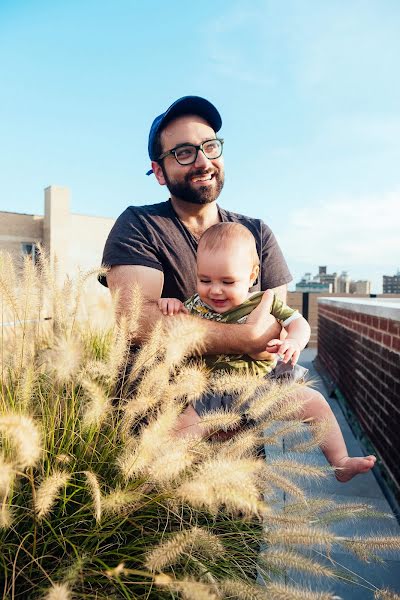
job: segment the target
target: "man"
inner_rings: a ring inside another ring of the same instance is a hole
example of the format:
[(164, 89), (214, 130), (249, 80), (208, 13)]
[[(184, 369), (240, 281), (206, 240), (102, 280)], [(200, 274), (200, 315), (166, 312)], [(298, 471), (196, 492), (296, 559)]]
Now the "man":
[[(154, 173), (159, 184), (167, 187), (170, 193), (170, 200), (155, 205), (130, 207), (118, 218), (107, 239), (103, 256), (103, 264), (112, 268), (102, 283), (108, 286), (113, 294), (118, 291), (120, 312), (124, 312), (129, 308), (131, 290), (135, 282), (141, 286), (146, 302), (143, 317), (136, 340), (140, 342), (160, 315), (156, 301), (161, 297), (173, 297), (183, 300), (192, 295), (196, 288), (196, 255), (197, 243), (202, 233), (210, 226), (221, 221), (237, 221), (248, 227), (255, 237), (260, 258), (261, 274), (252, 290), (271, 289), (285, 300), (286, 284), (292, 279), (280, 249), (270, 229), (261, 221), (233, 213), (219, 207), (216, 202), (224, 183), (223, 141), (216, 136), (222, 125), (221, 115), (208, 100), (195, 96), (187, 96), (179, 99), (155, 119), (150, 130), (148, 148), (152, 168), (147, 174)], [(210, 354), (226, 353), (231, 354), (242, 353), (251, 354), (265, 351), (268, 341), (279, 336), (280, 327), (269, 313), (272, 294), (267, 294), (259, 306), (250, 316), (246, 324), (239, 325), (206, 321), (206, 352)]]

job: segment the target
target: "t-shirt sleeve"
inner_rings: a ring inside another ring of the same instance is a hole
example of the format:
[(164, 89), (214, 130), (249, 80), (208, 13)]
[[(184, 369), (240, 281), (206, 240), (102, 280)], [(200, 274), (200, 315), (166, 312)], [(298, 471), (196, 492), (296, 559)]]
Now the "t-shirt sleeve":
[(297, 310), (290, 307), (284, 303), (275, 295), (273, 301), (271, 308), (271, 313), (277, 321), (286, 326), (293, 320), (300, 317), (300, 315)]
[[(102, 261), (102, 265), (106, 267), (110, 267), (118, 265), (139, 265), (157, 269), (162, 271), (163, 267), (159, 258), (156, 245), (149, 230), (140, 218), (132, 208), (128, 208), (119, 216), (110, 232), (105, 245)], [(98, 279), (103, 285), (107, 286), (106, 278), (102, 276)]]
[(262, 246), (261, 269), (261, 289), (265, 290), (281, 286), (293, 280), (282, 252), (274, 235), (270, 228), (264, 223), (262, 223)]

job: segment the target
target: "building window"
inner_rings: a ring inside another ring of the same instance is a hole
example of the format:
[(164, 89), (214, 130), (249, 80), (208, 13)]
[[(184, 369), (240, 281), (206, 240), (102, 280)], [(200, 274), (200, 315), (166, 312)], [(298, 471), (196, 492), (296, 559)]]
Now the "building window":
[(37, 251), (37, 247), (35, 243), (31, 242), (25, 242), (27, 243), (22, 243), (21, 246), (22, 253), (24, 256), (26, 255), (31, 257), (34, 264), (36, 261)]

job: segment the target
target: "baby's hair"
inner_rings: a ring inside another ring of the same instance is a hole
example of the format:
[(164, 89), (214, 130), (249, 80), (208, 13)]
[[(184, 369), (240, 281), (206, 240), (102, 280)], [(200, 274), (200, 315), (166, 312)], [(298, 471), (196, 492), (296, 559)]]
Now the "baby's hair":
[(223, 248), (224, 249), (230, 245), (236, 243), (244, 245), (251, 255), (252, 262), (252, 266), (255, 267), (259, 265), (259, 257), (257, 252), (255, 239), (252, 233), (245, 226), (235, 222), (221, 222), (210, 227), (203, 233), (199, 241), (198, 250), (207, 250), (211, 251)]

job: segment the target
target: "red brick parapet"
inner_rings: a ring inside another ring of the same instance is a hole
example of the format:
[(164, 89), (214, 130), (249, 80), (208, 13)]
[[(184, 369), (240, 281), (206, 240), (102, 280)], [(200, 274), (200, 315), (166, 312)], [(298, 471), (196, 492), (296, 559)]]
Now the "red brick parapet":
[(375, 448), (387, 473), (392, 481), (397, 498), (400, 498), (400, 299), (320, 298), (318, 302), (318, 362), (328, 374), (334, 385), (344, 397), (348, 405), (357, 418), (363, 432)]

